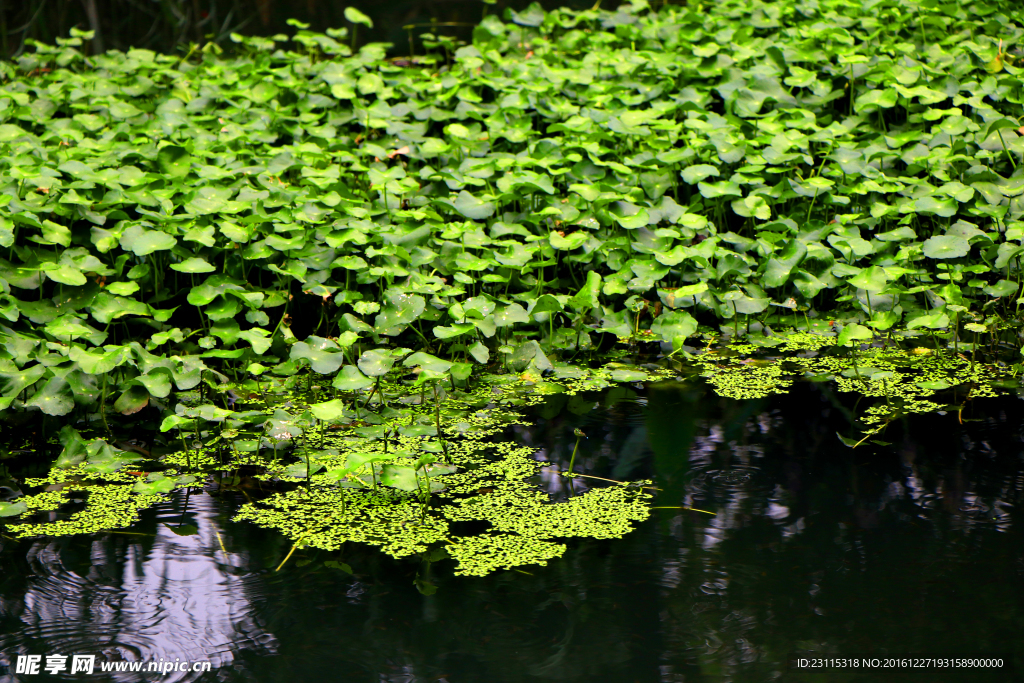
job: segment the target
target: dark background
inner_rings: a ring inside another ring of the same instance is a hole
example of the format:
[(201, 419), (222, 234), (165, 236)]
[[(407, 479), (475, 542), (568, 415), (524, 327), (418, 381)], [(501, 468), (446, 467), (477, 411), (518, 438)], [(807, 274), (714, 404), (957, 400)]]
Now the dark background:
[[(229, 37), (232, 32), (248, 35), (294, 34), (297, 29), (285, 23), (290, 17), (309, 24), (312, 31), (323, 32), (328, 28), (352, 27), (342, 14), (347, 6), (354, 7), (370, 17), (374, 25), (371, 30), (359, 25), (356, 43), (389, 42), (394, 44), (392, 55), (407, 55), (409, 51), (409, 30), (402, 27), (416, 25), (412, 30), (419, 50), (418, 34), (431, 31), (430, 22), (450, 22), (466, 26), (437, 26), (432, 32), (471, 42), (471, 27), (487, 13), (503, 16), (506, 8), (521, 10), (530, 5), (530, 0), (498, 0), (490, 6), (479, 0), (0, 0), (0, 57), (15, 57), (25, 50), (25, 39), (34, 39), (53, 45), (56, 38), (67, 38), (72, 27), (82, 30), (97, 30), (93, 43), (82, 46), (85, 53), (114, 49), (145, 48), (167, 53), (188, 49), (189, 43), (215, 42), (228, 51), (233, 45)], [(593, 6), (594, 0), (543, 0), (540, 4), (549, 10), (559, 7), (582, 9)], [(603, 0), (605, 10), (617, 6), (621, 0)]]

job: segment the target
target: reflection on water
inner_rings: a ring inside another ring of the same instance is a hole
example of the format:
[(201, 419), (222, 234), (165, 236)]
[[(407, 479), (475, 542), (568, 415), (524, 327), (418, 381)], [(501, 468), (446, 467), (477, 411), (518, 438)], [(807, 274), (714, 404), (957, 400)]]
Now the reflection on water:
[[(268, 655), (276, 653), (276, 638), (260, 626), (251, 601), (261, 593), (259, 577), (242, 569), (247, 562), (245, 555), (227, 554), (219, 548), (215, 501), (204, 494), (155, 509), (149, 533), (95, 535), (88, 548), (77, 539), (42, 540), (23, 545), (23, 582), (7, 577), (0, 603), (3, 631), (0, 635), (0, 652), (9, 667), (19, 654), (96, 654), (99, 661), (210, 661), (213, 670), (235, 668), (241, 649)], [(111, 675), (110, 681), (151, 681), (153, 674), (125, 672)], [(171, 681), (195, 680), (192, 673), (170, 672), (160, 680)]]
[[(1024, 612), (1020, 588), (1024, 565), (1019, 512), (1024, 484), (1023, 402), (1013, 397), (980, 401), (962, 414), (914, 416), (889, 427), (884, 444), (844, 447), (835, 432), (850, 433), (849, 407), (820, 385), (798, 387), (788, 396), (742, 402), (720, 399), (696, 386), (664, 384), (584, 396), (554, 398), (536, 411), (537, 426), (515, 432), (545, 460), (567, 465), (579, 426), (586, 434), (575, 463), (577, 471), (614, 479), (652, 478), (659, 488), (654, 517), (622, 541), (581, 541), (550, 565), (478, 578), (452, 577), (450, 561), (435, 556), (400, 562), (359, 546), (333, 553), (299, 549), (280, 572), (272, 571), (290, 549), (274, 532), (228, 521), (239, 500), (214, 486), (150, 512), (132, 533), (5, 544), (0, 610), (0, 653), (7, 664), (20, 653), (96, 653), (105, 658), (212, 660), (211, 681), (639, 681), (898, 680), (846, 672), (815, 678), (787, 669), (787, 657), (798, 649), (837, 654), (1005, 654), (1024, 672), (1021, 646), (1016, 642)], [(927, 681), (1016, 680), (1003, 672), (927, 672)], [(562, 497), (564, 480), (546, 473), (537, 484)], [(682, 505), (714, 511), (713, 517), (679, 509)]]

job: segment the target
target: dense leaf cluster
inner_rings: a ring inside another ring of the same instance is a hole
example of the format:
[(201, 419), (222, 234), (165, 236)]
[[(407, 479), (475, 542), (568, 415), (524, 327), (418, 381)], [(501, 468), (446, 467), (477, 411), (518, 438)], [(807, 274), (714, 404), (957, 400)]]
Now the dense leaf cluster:
[(801, 324), (791, 309), (812, 309), (880, 331), (995, 326), (1018, 295), (1024, 194), (1021, 78), (1012, 47), (1022, 35), (1007, 2), (942, 3), (845, 0), (721, 3), (653, 10), (640, 0), (613, 10), (513, 12), (481, 22), (469, 47), (438, 40), (439, 53), (402, 64), (386, 61), (384, 45), (368, 45), (353, 56), (331, 36), (298, 30), (293, 53), (276, 45), (287, 38), (236, 38), (243, 55), (227, 59), (212, 45), (183, 59), (139, 49), (85, 58), (75, 49), (84, 33), (0, 67), (0, 289), (0, 409), (33, 407), (53, 416), (104, 405), (108, 395), (125, 414), (199, 383), (204, 369), (295, 372), (302, 363), (358, 384), (375, 375), (354, 360), (371, 347), (408, 346), (486, 364), (526, 348), (530, 357), (588, 348), (600, 334), (680, 345), (703, 324), (739, 332), (738, 316), (757, 316), (761, 325)]

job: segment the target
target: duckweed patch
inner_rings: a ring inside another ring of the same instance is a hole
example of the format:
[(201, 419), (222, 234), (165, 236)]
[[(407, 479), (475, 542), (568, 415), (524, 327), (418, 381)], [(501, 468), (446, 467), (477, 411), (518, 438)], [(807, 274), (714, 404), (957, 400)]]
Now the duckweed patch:
[[(531, 373), (482, 377), (475, 388), (460, 391), (449, 384), (436, 394), (418, 390), (395, 373), (348, 400), (310, 401), (324, 396), (303, 388), (274, 396), (280, 403), (264, 411), (229, 411), (206, 404), (183, 409), (166, 422), (167, 430), (180, 429), (185, 447), (154, 461), (112, 447), (101, 439), (86, 441), (68, 427), (62, 434), (66, 448), (47, 478), (26, 480), (27, 486), (60, 488), (20, 498), (26, 509), (9, 526), (18, 537), (89, 533), (131, 525), (141, 510), (160, 501), (177, 488), (203, 485), (203, 480), (259, 465), (257, 477), (276, 493), (242, 506), (234, 519), (276, 529), (299, 545), (337, 551), (346, 542), (367, 544), (400, 558), (442, 547), (457, 561), (456, 574), (477, 575), (525, 564), (544, 563), (562, 553), (566, 546), (551, 539), (621, 537), (648, 516), (646, 482), (610, 483), (606, 488), (591, 488), (558, 503), (537, 487), (536, 476), (545, 463), (535, 459), (533, 450), (501, 437), (510, 425), (529, 424), (516, 408), (536, 405), (552, 394), (600, 390), (617, 382), (665, 379), (674, 373), (660, 368), (642, 369), (612, 364), (598, 369), (552, 366), (549, 381)], [(85, 509), (57, 521), (33, 522), (39, 512), (60, 510), (76, 497), (85, 497)], [(456, 535), (450, 525), (457, 522), (482, 522), (487, 530), (471, 535)], [(230, 428), (212, 431), (216, 419)], [(143, 463), (153, 472), (131, 470)], [(192, 431), (181, 421), (196, 421)]]
[[(961, 410), (967, 401), (997, 395), (997, 383), (1018, 387), (1015, 376), (1019, 371), (1008, 367), (974, 362), (963, 354), (938, 352), (922, 346), (907, 350), (892, 346), (875, 346), (851, 349), (839, 346), (835, 337), (821, 335), (799, 334), (789, 336), (772, 350), (771, 354), (749, 355), (759, 347), (749, 344), (732, 344), (696, 357), (694, 370), (710, 384), (718, 395), (739, 400), (764, 397), (785, 392), (798, 380), (834, 383), (839, 392), (852, 393), (874, 401), (857, 416), (864, 425), (863, 436), (853, 440), (839, 436), (846, 445), (856, 445), (883, 432), (890, 422), (910, 413), (926, 413), (950, 407)], [(944, 390), (965, 387), (961, 404), (954, 406), (931, 399)]]
[[(459, 384), (436, 357), (389, 351), (388, 369), (371, 382), (352, 382), (359, 365), (340, 371), (329, 388), (315, 371), (284, 377), (265, 377), (260, 392), (246, 392), (247, 385), (233, 385), (239, 396), (234, 411), (186, 398), (161, 426), (181, 447), (155, 459), (115, 448), (98, 438), (87, 441), (69, 426), (61, 434), (64, 450), (48, 477), (25, 481), (28, 486), (51, 489), (18, 498), (19, 510), (6, 510), (10, 531), (18, 537), (91, 533), (131, 525), (140, 510), (165, 499), (175, 489), (221, 483), (246, 468), (267, 494), (241, 506), (234, 519), (281, 531), (295, 546), (337, 551), (347, 542), (371, 545), (398, 559), (442, 550), (456, 562), (456, 574), (473, 575), (548, 561), (561, 555), (572, 538), (621, 538), (650, 515), (650, 481), (611, 482), (580, 472), (560, 472), (573, 495), (557, 501), (538, 486), (540, 469), (556, 465), (537, 460), (533, 449), (508, 438), (509, 427), (530, 424), (522, 411), (556, 394), (575, 395), (625, 384), (699, 376), (721, 397), (742, 400), (783, 393), (796, 381), (829, 382), (868, 401), (859, 414), (862, 434), (837, 437), (850, 447), (881, 438), (888, 424), (906, 414), (951, 408), (933, 399), (943, 391), (961, 389), (962, 402), (995, 395), (997, 383), (1010, 381), (1013, 369), (972, 361), (964, 355), (919, 348), (839, 346), (840, 336), (804, 332), (760, 343), (734, 342), (695, 353), (674, 368), (610, 363), (595, 369), (551, 363), (516, 374), (480, 375)], [(73, 500), (84, 498), (84, 510), (63, 514)], [(39, 513), (55, 513), (64, 519), (38, 522)]]

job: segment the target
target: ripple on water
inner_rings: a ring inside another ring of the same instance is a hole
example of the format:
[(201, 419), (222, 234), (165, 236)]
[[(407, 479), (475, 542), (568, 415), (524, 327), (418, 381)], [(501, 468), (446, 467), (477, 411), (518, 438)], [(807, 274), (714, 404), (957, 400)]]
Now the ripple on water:
[[(276, 653), (276, 638), (261, 625), (253, 610), (264, 591), (259, 575), (234, 576), (232, 571), (243, 558), (224, 554), (217, 537), (215, 502), (209, 496), (191, 494), (188, 505), (188, 519), (198, 529), (190, 535), (177, 535), (167, 523), (176, 525), (183, 515), (173, 509), (176, 500), (157, 511), (156, 535), (145, 542), (132, 542), (119, 558), (110, 550), (111, 538), (94, 542), (87, 577), (65, 568), (59, 541), (36, 541), (27, 554), (32, 573), (22, 599), (3, 602), (1, 616), (21, 621), (21, 629), (0, 634), (0, 650), (6, 658), (16, 659), (17, 654), (96, 654), (99, 661), (210, 661), (213, 670), (239, 665), (238, 656), (242, 650), (264, 655)], [(161, 681), (191, 681), (200, 676), (189, 672), (170, 672)], [(146, 681), (146, 673), (125, 673), (114, 676), (117, 681)], [(104, 584), (113, 578), (117, 588)]]

